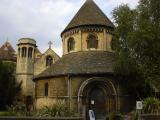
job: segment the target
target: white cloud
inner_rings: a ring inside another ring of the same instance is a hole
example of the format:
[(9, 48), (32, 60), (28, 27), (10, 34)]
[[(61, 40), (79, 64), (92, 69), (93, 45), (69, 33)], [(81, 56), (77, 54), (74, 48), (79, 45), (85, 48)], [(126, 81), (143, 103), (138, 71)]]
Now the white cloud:
[[(22, 38), (23, 37), (30, 37), (36, 39), (37, 42), (39, 47), (42, 51), (46, 50), (48, 46), (48, 41), (53, 41), (54, 45), (54, 47), (53, 47), (57, 53), (61, 55), (62, 54), (60, 34), (75, 14), (85, 1), (86, 0), (81, 0), (77, 1), (73, 0), (0, 0), (0, 45), (4, 43), (7, 37), (9, 37), (10, 41), (14, 46), (15, 47), (18, 39)], [(138, 0), (94, 0), (111, 19), (111, 14), (110, 14), (114, 7), (118, 6), (122, 3), (128, 3), (133, 9), (137, 4)]]

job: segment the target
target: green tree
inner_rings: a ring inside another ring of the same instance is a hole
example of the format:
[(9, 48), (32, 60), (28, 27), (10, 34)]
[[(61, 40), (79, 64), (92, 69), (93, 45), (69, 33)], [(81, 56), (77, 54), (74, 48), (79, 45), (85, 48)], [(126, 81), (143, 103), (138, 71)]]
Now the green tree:
[(128, 52), (129, 50), (129, 46), (128, 46), (130, 34), (132, 34), (132, 32), (134, 28), (134, 19), (136, 16), (136, 12), (135, 10), (131, 10), (128, 6), (127, 4), (124, 4), (114, 9), (112, 15), (113, 13), (114, 23), (116, 27), (115, 32), (115, 33), (113, 41), (113, 45), (115, 50), (119, 52)]
[(146, 81), (152, 85), (156, 86), (160, 91), (160, 84), (159, 86), (160, 78), (160, 1), (158, 0), (140, 0), (137, 10), (137, 18), (135, 22), (136, 24), (136, 26), (133, 32), (133, 35), (131, 41), (131, 46), (134, 51), (134, 56), (136, 56), (136, 59), (139, 66), (143, 71), (143, 74)]
[(137, 8), (133, 10), (128, 7), (128, 5), (122, 5), (114, 9), (113, 14), (114, 21), (116, 26), (114, 39), (113, 43), (115, 50), (117, 54), (117, 63), (116, 63), (114, 68), (115, 72), (122, 84), (128, 84), (128, 91), (133, 94), (137, 97), (141, 98), (142, 97), (146, 97), (146, 95), (150, 95), (148, 91), (152, 92), (150, 88), (150, 86), (154, 84), (158, 85), (160, 81), (160, 26), (160, 1), (158, 0), (140, 0), (139, 4)]
[[(114, 21), (116, 26), (114, 40), (115, 50), (117, 54), (117, 61), (114, 67), (114, 70), (118, 80), (119, 80), (121, 84), (128, 92), (136, 97), (141, 98), (142, 95), (145, 95), (146, 88), (147, 86), (144, 82), (141, 69), (140, 70), (136, 60), (133, 56), (134, 53), (132, 48), (130, 44), (131, 44), (132, 37), (134, 33), (133, 32), (135, 27), (135, 23), (136, 15), (137, 14), (136, 10), (132, 10), (127, 6), (129, 5), (124, 4), (114, 9), (113, 14)], [(126, 85), (127, 83), (127, 87)]]
[(0, 109), (2, 110), (6, 109), (6, 106), (8, 106), (12, 104), (15, 97), (19, 92), (21, 88), (21, 84), (18, 84), (15, 79), (15, 65), (14, 63), (4, 62), (0, 61)]

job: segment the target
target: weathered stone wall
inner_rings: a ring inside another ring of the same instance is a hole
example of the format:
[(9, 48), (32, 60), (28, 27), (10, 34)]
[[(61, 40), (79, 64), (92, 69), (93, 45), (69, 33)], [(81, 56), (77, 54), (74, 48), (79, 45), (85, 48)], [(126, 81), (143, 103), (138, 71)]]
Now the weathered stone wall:
[(38, 75), (39, 74), (47, 68), (49, 66), (46, 66), (46, 58), (47, 56), (51, 56), (53, 59), (53, 63), (54, 63), (61, 58), (51, 49), (49, 49), (40, 57), (42, 58), (39, 58), (36, 62), (35, 60), (34, 69), (34, 76)]
[[(32, 39), (28, 38), (23, 38), (19, 40), (18, 49), (17, 61), (16, 72), (16, 78), (18, 82), (22, 82), (22, 95), (28, 96), (29, 95), (33, 96), (34, 92), (34, 84), (32, 80), (33, 79), (34, 63), (34, 54), (36, 45), (36, 41)], [(30, 54), (32, 54), (29, 58), (29, 48), (32, 48), (32, 53)], [(22, 51), (22, 48), (26, 48), (25, 54), (23, 57), (22, 55), (24, 51)]]
[[(70, 37), (73, 37), (75, 41), (75, 50), (74, 50), (70, 52), (84, 51), (88, 51), (92, 49), (87, 49), (87, 38), (89, 34), (95, 34), (98, 38), (98, 47), (97, 49), (93, 49), (93, 50), (102, 51), (112, 51), (111, 46), (112, 36), (113, 35), (107, 32), (109, 31), (104, 28), (100, 28), (102, 29), (96, 28), (95, 29), (96, 30), (91, 31), (90, 30), (86, 31), (81, 29), (78, 29), (74, 31), (75, 30), (71, 30), (63, 34), (62, 38), (63, 42), (63, 54), (68, 54), (68, 52), (67, 43)], [(96, 29), (97, 29), (98, 29), (97, 31)]]
[[(56, 77), (58, 78), (47, 79), (36, 81), (35, 89), (36, 101), (35, 100), (36, 104), (36, 108), (41, 108), (43, 106), (48, 105), (48, 106), (55, 103), (56, 101), (61, 100), (65, 100), (67, 97), (68, 96), (67, 85), (68, 84), (66, 78), (64, 77)], [(48, 83), (49, 87), (48, 85), (48, 96), (45, 96), (45, 83)]]
[[(19, 40), (18, 49), (17, 61), (16, 72), (16, 78), (18, 82), (22, 82), (22, 95), (28, 96), (34, 96), (35, 92), (34, 90), (34, 86), (33, 77), (39, 74), (47, 68), (49, 66), (46, 66), (46, 56), (50, 55), (53, 59), (53, 63), (57, 61), (60, 57), (51, 49), (49, 48), (37, 61), (35, 50), (36, 52), (36, 41), (32, 39), (28, 38), (23, 38)], [(22, 56), (22, 48), (26, 47), (26, 56)], [(29, 48), (32, 48), (32, 57), (29, 57)]]
[[(70, 106), (75, 108), (76, 105), (77, 107), (77, 95), (80, 84), (84, 80), (78, 77), (74, 78), (75, 79), (70, 79), (71, 81), (70, 83), (68, 77), (56, 77), (58, 78), (53, 78), (49, 79), (36, 81), (35, 89), (36, 93), (36, 104), (37, 108), (39, 108), (43, 106), (44, 105), (54, 104), (55, 102), (56, 101), (61, 100), (65, 100), (67, 103), (70, 102)], [(48, 83), (49, 85), (49, 93), (47, 97), (44, 94), (44, 87), (45, 83)], [(68, 86), (71, 86), (71, 88), (68, 88)], [(68, 92), (70, 91), (71, 93)]]
[[(82, 108), (82, 103), (78, 103), (78, 95), (79, 90), (83, 82), (87, 80), (93, 78), (90, 76), (84, 75), (86, 76), (78, 76), (60, 77), (56, 77), (49, 79), (45, 79), (36, 81), (35, 92), (36, 90), (36, 108), (41, 108), (42, 106), (49, 105), (53, 104), (59, 100), (64, 100), (69, 107), (73, 109), (78, 111), (78, 107)], [(48, 96), (45, 96), (44, 93), (44, 87), (45, 83), (48, 83), (49, 85), (49, 92)], [(112, 101), (110, 97), (110, 108), (111, 109), (115, 109), (116, 105), (113, 105), (116, 103), (111, 102)], [(109, 80), (112, 81), (112, 77), (104, 77), (104, 78)], [(83, 102), (81, 101), (79, 101), (79, 102)], [(78, 106), (79, 105), (81, 106)], [(113, 106), (115, 107), (112, 107)]]
[(35, 89), (36, 93), (35, 92), (36, 96), (37, 97), (44, 97), (45, 95), (44, 96), (44, 91), (45, 83), (48, 83), (49, 87), (48, 97), (67, 96), (67, 82), (65, 78), (66, 77), (56, 77), (58, 78), (47, 79), (36, 81), (36, 87), (35, 85), (36, 89), (35, 87), (36, 91)]

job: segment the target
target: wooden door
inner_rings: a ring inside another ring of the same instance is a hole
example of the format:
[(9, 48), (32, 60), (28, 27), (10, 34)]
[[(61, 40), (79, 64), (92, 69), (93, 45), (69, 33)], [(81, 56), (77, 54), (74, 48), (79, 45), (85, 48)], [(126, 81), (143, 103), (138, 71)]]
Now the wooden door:
[(90, 91), (89, 96), (89, 102), (88, 100), (89, 104), (89, 109), (91, 109), (95, 112), (95, 116), (98, 118), (100, 118), (106, 116), (107, 112), (106, 114), (106, 100), (105, 95), (102, 89), (98, 88), (94, 88)]

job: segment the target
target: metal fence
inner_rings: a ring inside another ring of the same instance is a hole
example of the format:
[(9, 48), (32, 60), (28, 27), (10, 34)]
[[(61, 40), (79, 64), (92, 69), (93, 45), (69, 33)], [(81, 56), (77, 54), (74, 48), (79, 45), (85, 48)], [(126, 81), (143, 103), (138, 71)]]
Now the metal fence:
[(4, 117), (0, 116), (0, 120), (86, 120), (82, 117), (60, 117), (62, 118), (56, 117), (52, 117), (54, 118), (50, 117)]

